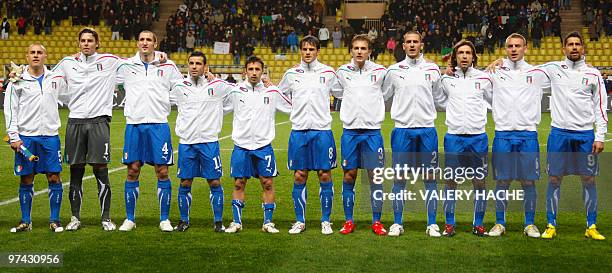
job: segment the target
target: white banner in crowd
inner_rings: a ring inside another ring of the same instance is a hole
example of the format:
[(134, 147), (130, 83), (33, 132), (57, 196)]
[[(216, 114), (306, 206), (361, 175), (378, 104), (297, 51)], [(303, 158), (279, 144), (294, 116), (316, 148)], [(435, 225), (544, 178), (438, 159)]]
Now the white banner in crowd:
[(230, 43), (224, 42), (215, 42), (214, 44), (214, 48), (213, 53), (216, 54), (229, 54), (230, 52)]

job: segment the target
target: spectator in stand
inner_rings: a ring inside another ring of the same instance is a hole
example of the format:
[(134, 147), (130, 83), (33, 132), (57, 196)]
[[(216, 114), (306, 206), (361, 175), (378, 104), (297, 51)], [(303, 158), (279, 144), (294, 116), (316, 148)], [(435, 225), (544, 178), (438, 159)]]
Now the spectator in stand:
[(0, 26), (0, 39), (6, 40), (9, 39), (10, 28), (10, 24), (7, 18), (5, 17), (4, 17), (1, 25)]
[(343, 34), (339, 27), (337, 26), (335, 26), (334, 30), (331, 35), (332, 36), (333, 46), (335, 48), (340, 48), (343, 36)]
[(16, 23), (18, 31), (18, 34), (23, 35), (27, 34), (26, 33), (26, 22), (24, 17), (22, 16), (20, 16), (17, 21)]
[(330, 33), (326, 26), (324, 25), (319, 29), (318, 36), (321, 44), (321, 48), (326, 48), (330, 37)]
[(131, 40), (132, 36), (132, 29), (130, 25), (128, 18), (124, 19), (124, 22), (121, 29), (121, 33), (124, 40)]
[(42, 29), (43, 25), (40, 17), (36, 17), (33, 22), (34, 32), (35, 35), (40, 35), (42, 33)]
[(114, 22), (111, 27), (111, 40), (119, 40), (120, 38), (120, 34), (121, 26), (118, 19), (115, 19)]
[(484, 52), (484, 41), (485, 39), (480, 32), (478, 32), (474, 42), (475, 47), (477, 55), (478, 54), (483, 54)]
[(185, 47), (187, 52), (190, 53), (194, 51), (195, 45), (195, 37), (191, 31), (190, 30), (187, 34), (187, 35), (185, 38)]
[(292, 30), (290, 34), (287, 37), (287, 43), (290, 48), (290, 51), (293, 53), (298, 52), (298, 48), (297, 46), (298, 42), (298, 38), (296, 32), (295, 34), (295, 30)]
[(396, 45), (395, 37), (391, 36), (388, 38), (387, 44), (386, 42), (386, 47), (389, 53), (393, 53), (395, 49)]

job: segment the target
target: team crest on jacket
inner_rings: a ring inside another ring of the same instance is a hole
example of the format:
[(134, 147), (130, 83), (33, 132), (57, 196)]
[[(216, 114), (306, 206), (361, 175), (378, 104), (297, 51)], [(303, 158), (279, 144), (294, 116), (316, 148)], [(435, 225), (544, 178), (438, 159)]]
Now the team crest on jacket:
[(481, 86), (479, 82), (476, 82), (475, 85), (475, 89), (480, 90), (481, 88)]
[(213, 88), (209, 88), (208, 91), (208, 95), (210, 96), (214, 96), (214, 89)]
[(532, 76), (526, 76), (526, 81), (528, 84), (532, 84)]
[(583, 78), (582, 81), (583, 86), (584, 85), (588, 85), (588, 78)]
[(425, 74), (425, 80), (427, 81), (431, 81), (431, 75), (429, 74)]
[(377, 75), (371, 75), (371, 80), (372, 82), (376, 82), (377, 77), (375, 76)]
[(163, 77), (164, 73), (164, 71), (160, 69), (160, 70), (157, 71), (157, 76), (159, 77)]
[(264, 104), (269, 104), (270, 102), (269, 97), (265, 96), (267, 97), (264, 97)]
[(52, 82), (52, 87), (53, 89), (57, 89), (57, 83), (56, 82)]
[(325, 84), (326, 80), (326, 78), (322, 76), (320, 78), (320, 83)]
[(98, 71), (102, 71), (103, 69), (103, 68), (102, 64), (97, 64), (96, 67)]
[(188, 81), (184, 81), (183, 83), (188, 86), (192, 86), (192, 83)]

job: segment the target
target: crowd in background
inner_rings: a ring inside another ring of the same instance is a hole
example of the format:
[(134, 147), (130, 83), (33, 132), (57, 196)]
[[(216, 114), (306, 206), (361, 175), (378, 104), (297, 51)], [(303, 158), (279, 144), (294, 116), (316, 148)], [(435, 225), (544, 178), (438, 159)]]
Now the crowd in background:
[[(6, 11), (6, 16), (3, 20), (1, 27), (7, 26), (9, 30), (6, 34), (13, 33), (20, 35), (25, 35), (28, 29), (32, 29), (34, 33), (38, 35), (42, 33), (51, 34), (54, 27), (60, 25), (62, 20), (71, 19), (72, 25), (99, 25), (102, 20), (118, 35), (113, 35), (113, 39), (133, 39), (143, 29), (150, 28), (154, 20), (159, 20), (159, 0), (41, 0), (35, 1), (13, 0), (2, 0), (0, 4), (0, 9)], [(15, 25), (11, 27), (5, 19), (16, 19)]]
[(612, 35), (612, 2), (608, 1), (600, 0), (583, 0), (582, 5), (583, 11), (582, 11), (583, 24), (589, 28), (589, 34), (591, 41), (598, 41), (599, 37), (603, 35)]

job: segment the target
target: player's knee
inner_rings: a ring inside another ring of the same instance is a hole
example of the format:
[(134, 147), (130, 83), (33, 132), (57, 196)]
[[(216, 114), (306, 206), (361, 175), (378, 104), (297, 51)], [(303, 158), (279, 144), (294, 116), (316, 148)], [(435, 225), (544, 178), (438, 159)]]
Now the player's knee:
[(210, 187), (216, 187), (221, 185), (221, 183), (219, 179), (211, 179), (207, 180), (207, 181)]
[(521, 183), (523, 187), (529, 186), (528, 187), (536, 185), (534, 184), (536, 183), (532, 180), (522, 180)]
[(33, 184), (34, 180), (34, 174), (29, 174), (31, 175), (24, 175), (20, 177), (20, 183), (25, 185), (29, 185)]
[(344, 173), (344, 181), (349, 181), (354, 182), (356, 180), (357, 174), (357, 170), (355, 169), (353, 170), (346, 170)]
[(99, 170), (108, 168), (108, 165), (103, 163), (93, 163), (95, 164), (90, 164), (94, 170)]
[(318, 171), (319, 180), (322, 182), (330, 182), (332, 177), (331, 176), (331, 171), (327, 170), (323, 171)]
[(245, 185), (245, 181), (242, 179), (236, 179), (234, 183), (234, 190), (238, 192), (240, 192), (244, 191)]
[(261, 180), (263, 190), (267, 192), (273, 190), (273, 181), (272, 177), (262, 177)]
[(581, 176), (581, 180), (583, 185), (586, 185), (595, 184), (595, 177), (593, 176)]
[(156, 167), (156, 172), (158, 179), (163, 181), (164, 180), (168, 180), (169, 177), (168, 172), (168, 167), (166, 166), (158, 166), (160, 167)]
[(308, 172), (305, 170), (296, 170), (294, 174), (295, 183), (298, 184), (305, 184), (308, 178)]
[(560, 185), (562, 180), (562, 177), (558, 176), (549, 176), (549, 183), (555, 185)]
[(192, 185), (192, 180), (188, 179), (184, 179), (182, 180), (181, 180), (180, 184), (182, 185), (180, 186), (187, 187), (191, 187)]
[(508, 187), (510, 185), (511, 181), (512, 180), (497, 180), (496, 183), (497, 186), (504, 187)]
[(134, 181), (138, 180), (140, 172), (140, 171), (141, 170), (137, 169), (128, 168), (128, 180), (133, 181)]
[(59, 173), (49, 173), (46, 175), (49, 183), (59, 183), (61, 182), (60, 178)]
[(486, 187), (486, 185), (485, 180), (475, 179), (473, 181), (473, 185), (475, 189), (485, 189)]

